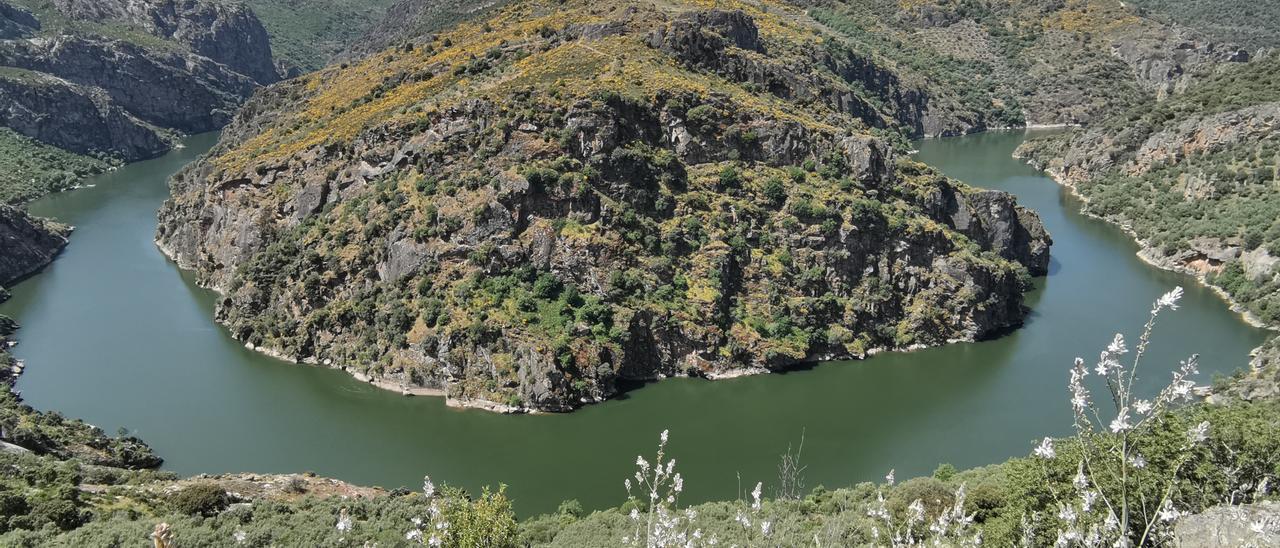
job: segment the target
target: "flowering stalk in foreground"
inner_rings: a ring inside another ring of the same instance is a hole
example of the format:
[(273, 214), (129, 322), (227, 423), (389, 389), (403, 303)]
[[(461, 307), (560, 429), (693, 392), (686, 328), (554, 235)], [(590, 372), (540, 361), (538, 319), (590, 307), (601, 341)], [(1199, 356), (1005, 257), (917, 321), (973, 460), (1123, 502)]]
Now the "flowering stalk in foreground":
[[(1127, 364), (1120, 361), (1131, 352), (1122, 334), (1116, 334), (1091, 371), (1105, 383), (1111, 405), (1110, 413), (1100, 411), (1084, 381), (1091, 374), (1083, 359), (1075, 358), (1068, 385), (1076, 435), (1067, 442), (1078, 445), (1080, 458), (1072, 486), (1075, 492), (1069, 502), (1059, 497), (1057, 518), (1066, 526), (1057, 533), (1056, 546), (1131, 546), (1136, 542), (1139, 546), (1164, 540), (1172, 533), (1172, 524), (1183, 514), (1174, 504), (1177, 474), (1190, 457), (1192, 448), (1208, 439), (1209, 423), (1203, 422), (1189, 429), (1167, 478), (1139, 473), (1147, 467), (1146, 458), (1134, 444), (1134, 432), (1163, 419), (1165, 413), (1175, 405), (1193, 400), (1195, 383), (1190, 379), (1198, 373), (1196, 356), (1183, 360), (1173, 372), (1171, 381), (1151, 399), (1143, 399), (1135, 391), (1139, 368), (1146, 353), (1157, 318), (1163, 310), (1176, 310), (1184, 291), (1179, 287), (1162, 296), (1154, 303), (1131, 359)], [(1057, 454), (1053, 440), (1045, 437), (1032, 452), (1039, 459), (1053, 459)], [(1151, 487), (1150, 482), (1157, 482), (1158, 499), (1150, 500), (1139, 492), (1144, 487)]]
[[(632, 478), (625, 479), (624, 483), (628, 496), (628, 501), (632, 506), (629, 516), (634, 526), (633, 532), (622, 539), (623, 545), (644, 546), (649, 548), (672, 547), (715, 546), (718, 542), (714, 536), (705, 537), (700, 529), (692, 528), (692, 524), (698, 515), (692, 507), (680, 512), (678, 505), (678, 499), (684, 488), (683, 476), (675, 470), (675, 459), (668, 459), (665, 453), (670, 431), (664, 430), (660, 435), (660, 440), (656, 456), (652, 464), (641, 455), (636, 458), (637, 469)], [(758, 509), (760, 487), (757, 485), (756, 497)]]
[(424, 476), (423, 485), (423, 494), (429, 501), (427, 518), (415, 517), (411, 519), (412, 527), (405, 535), (406, 541), (438, 547), (443, 545), (444, 539), (448, 533), (450, 525), (448, 520), (444, 518), (436, 486), (429, 476)]

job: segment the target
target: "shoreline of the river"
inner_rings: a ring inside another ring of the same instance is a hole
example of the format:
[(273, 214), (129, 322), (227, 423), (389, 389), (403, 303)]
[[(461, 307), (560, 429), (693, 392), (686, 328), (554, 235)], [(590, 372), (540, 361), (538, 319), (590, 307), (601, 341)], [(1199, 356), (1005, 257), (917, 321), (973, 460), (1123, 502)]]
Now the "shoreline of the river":
[[(1058, 170), (1050, 168), (1044, 169), (1036, 167), (1046, 176), (1060, 186), (1068, 190), (1072, 196), (1080, 201), (1083, 206), (1077, 211), (1087, 217), (1101, 221), (1119, 229), (1127, 235), (1139, 248), (1135, 255), (1143, 263), (1162, 270), (1184, 274), (1193, 277), (1199, 285), (1209, 289), (1221, 298), (1225, 304), (1247, 324), (1253, 327), (1274, 332), (1280, 332), (1280, 325), (1267, 324), (1251, 312), (1241, 303), (1220, 287), (1210, 284), (1202, 271), (1183, 265), (1162, 260), (1156, 257), (1158, 250), (1150, 244), (1148, 240), (1141, 238), (1133, 228), (1121, 222), (1099, 215), (1088, 210), (1090, 200)], [(1012, 157), (1036, 168), (1028, 158), (1020, 157), (1015, 153)], [(1254, 352), (1262, 347), (1258, 346)]]
[[(474, 409), (503, 414), (540, 414), (548, 411), (526, 406), (515, 406), (480, 398), (456, 398), (449, 396), (445, 388), (417, 387), (367, 374), (351, 366), (337, 364), (328, 358), (290, 356), (279, 349), (243, 341), (228, 333), (247, 349), (290, 364), (315, 366), (343, 371), (356, 380), (377, 388), (405, 396), (420, 397), (444, 397), (446, 406), (461, 409)], [(905, 347), (871, 347), (860, 355), (837, 356), (833, 355), (812, 356), (795, 362), (777, 370), (756, 366), (698, 375), (682, 375), (687, 378), (700, 378), (711, 381), (727, 380), (774, 373), (798, 369), (818, 363), (844, 360), (861, 361), (886, 352), (901, 352), (905, 353), (957, 344), (979, 342), (978, 337), (968, 336), (964, 338), (949, 339), (938, 345), (915, 344)], [(184, 269), (171, 250), (156, 237), (153, 242), (164, 257), (179, 268)], [(226, 296), (221, 288), (199, 284), (221, 296)], [(585, 405), (604, 402), (612, 398), (599, 398), (594, 400), (579, 402)], [(642, 382), (660, 380), (669, 376), (658, 376), (650, 379), (633, 379)], [(1007, 326), (1012, 329), (1021, 328), (1025, 322), (1025, 316), (1017, 325)], [(215, 324), (225, 328), (225, 324), (215, 320)], [(569, 412), (576, 410), (581, 407), (572, 407)]]

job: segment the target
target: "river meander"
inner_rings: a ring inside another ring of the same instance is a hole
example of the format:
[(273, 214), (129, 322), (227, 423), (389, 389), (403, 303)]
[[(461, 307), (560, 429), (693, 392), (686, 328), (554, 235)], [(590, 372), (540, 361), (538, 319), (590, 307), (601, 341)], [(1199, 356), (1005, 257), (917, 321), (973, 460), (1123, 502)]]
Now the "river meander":
[(1010, 191), (1041, 214), (1054, 239), (1052, 271), (1026, 299), (1033, 311), (1025, 327), (997, 340), (908, 353), (883, 354), (864, 361), (827, 363), (790, 373), (716, 381), (669, 379), (630, 391), (623, 398), (562, 415), (507, 416), (446, 407), (442, 398), (399, 396), (361, 383), (340, 372), (289, 364), (247, 350), (212, 321), (214, 294), (198, 287), (154, 247), (155, 211), (167, 195), (166, 178), (213, 144), (214, 135), (191, 138), (186, 149), (91, 179), (93, 187), (52, 196), (31, 204), (30, 211), (78, 226), (70, 245), (53, 266), (13, 288), (14, 298), (0, 309), (23, 324), (15, 354), (29, 364), (18, 385), (30, 405), (85, 419), (110, 431), (126, 426), (153, 445), (177, 474), (310, 471), (362, 484), (417, 487), (423, 474), (470, 489), (505, 482), (521, 514), (551, 511), (563, 499), (577, 498), (590, 509), (624, 502), (623, 478), (631, 473), (636, 454), (653, 452), (660, 430), (671, 429), (670, 451), (686, 478), (686, 502), (733, 497), (759, 480), (774, 480), (778, 456), (803, 435), (807, 485), (839, 486), (879, 478), (892, 468), (902, 477), (929, 473), (942, 461), (964, 468), (1028, 454), (1034, 439), (1068, 430), (1067, 368), (1075, 356), (1093, 357), (1118, 329), (1135, 336), (1153, 299), (1178, 284), (1187, 287), (1182, 310), (1164, 317), (1154, 339), (1147, 386), (1166, 380), (1168, 367), (1184, 354), (1202, 353), (1202, 382), (1242, 366), (1266, 334), (1243, 323), (1221, 300), (1188, 277), (1151, 268), (1135, 257), (1136, 246), (1118, 229), (1078, 214), (1078, 203), (1051, 180), (1010, 157), (1022, 133), (993, 133), (919, 143), (919, 159), (973, 185)]

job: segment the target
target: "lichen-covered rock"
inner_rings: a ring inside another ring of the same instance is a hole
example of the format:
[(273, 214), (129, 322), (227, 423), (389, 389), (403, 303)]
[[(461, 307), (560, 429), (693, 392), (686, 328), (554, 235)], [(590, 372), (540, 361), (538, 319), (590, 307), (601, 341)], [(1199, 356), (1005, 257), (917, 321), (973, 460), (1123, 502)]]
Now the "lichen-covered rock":
[(1181, 517), (1175, 525), (1173, 545), (1180, 547), (1280, 546), (1280, 506), (1271, 500), (1256, 503), (1237, 505), (1221, 505), (1210, 508), (1198, 514)]

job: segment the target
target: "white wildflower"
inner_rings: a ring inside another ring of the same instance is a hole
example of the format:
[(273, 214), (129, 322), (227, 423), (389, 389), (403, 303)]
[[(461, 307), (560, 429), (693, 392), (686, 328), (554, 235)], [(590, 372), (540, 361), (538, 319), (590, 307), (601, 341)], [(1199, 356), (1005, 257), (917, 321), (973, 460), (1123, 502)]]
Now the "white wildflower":
[(1083, 490), (1089, 486), (1089, 482), (1083, 467), (1084, 465), (1082, 461), (1078, 466), (1077, 474), (1073, 477), (1073, 485), (1079, 490)]
[(1132, 426), (1129, 419), (1129, 408), (1124, 406), (1120, 411), (1116, 418), (1110, 423), (1110, 428), (1113, 433), (1120, 433), (1130, 429)]
[(1134, 402), (1134, 408), (1135, 412), (1141, 415), (1146, 415), (1153, 409), (1154, 405), (1148, 400), (1143, 400), (1141, 399)]
[(247, 539), (247, 533), (242, 530), (238, 529), (232, 534), (233, 541), (237, 544), (243, 544)]
[(441, 538), (433, 534), (428, 541), (428, 545), (434, 547), (439, 547), (443, 545), (443, 542)]
[(436, 487), (435, 485), (429, 476), (424, 476), (423, 483), (423, 491), (426, 497), (431, 498), (436, 494)]
[(1210, 423), (1206, 421), (1204, 421), (1188, 430), (1188, 439), (1191, 444), (1199, 444), (1207, 440)]
[(340, 511), (340, 515), (335, 528), (340, 532), (347, 532), (351, 530), (353, 526), (353, 522), (347, 512), (346, 508), (342, 508)]
[(762, 482), (758, 482), (757, 484), (751, 493), (753, 499), (752, 506), (753, 509), (759, 509), (761, 506)]
[(663, 446), (667, 443), (669, 434), (669, 430), (665, 429), (664, 429), (660, 435), (660, 442)]
[(889, 485), (893, 485), (895, 481), (895, 470), (891, 470), (885, 477), (886, 483)]
[(1144, 457), (1140, 454), (1135, 454), (1131, 459), (1131, 464), (1134, 468), (1139, 469), (1145, 468), (1147, 463)]
[(1063, 521), (1069, 523), (1073, 523), (1077, 520), (1077, 515), (1074, 509), (1067, 505), (1062, 505), (1059, 510), (1058, 517)]
[(1177, 520), (1182, 514), (1177, 509), (1173, 507), (1172, 502), (1166, 500), (1165, 504), (1161, 508), (1158, 512), (1158, 516), (1161, 521), (1170, 522)]
[(761, 521), (760, 526), (762, 535), (767, 536), (770, 534), (771, 528), (771, 522), (767, 520), (763, 520), (765, 521)]
[(1192, 400), (1192, 390), (1194, 387), (1194, 382), (1184, 380), (1175, 381), (1171, 389), (1171, 393), (1175, 399), (1180, 399), (1188, 401)]
[(418, 529), (414, 529), (407, 532), (404, 538), (409, 541), (420, 542), (423, 532)]
[(920, 522), (924, 521), (924, 507), (921, 499), (915, 499), (908, 507), (908, 520), (911, 522)]
[(1097, 491), (1087, 490), (1081, 493), (1081, 509), (1085, 512), (1089, 512), (1095, 503), (1098, 497)]
[(1051, 438), (1045, 437), (1035, 449), (1034, 454), (1035, 456), (1046, 459), (1052, 459), (1056, 454)]
[(1156, 304), (1157, 309), (1162, 308), (1167, 308), (1171, 310), (1178, 310), (1178, 302), (1183, 295), (1183, 288), (1179, 286), (1159, 298)]
[(1116, 333), (1112, 341), (1106, 350), (1111, 354), (1116, 355), (1122, 355), (1127, 353), (1127, 348), (1122, 334)]
[(1099, 360), (1095, 368), (1097, 375), (1104, 377), (1109, 375), (1112, 372), (1119, 371), (1124, 367), (1115, 359), (1111, 355), (1108, 351), (1103, 351), (1100, 355)]

